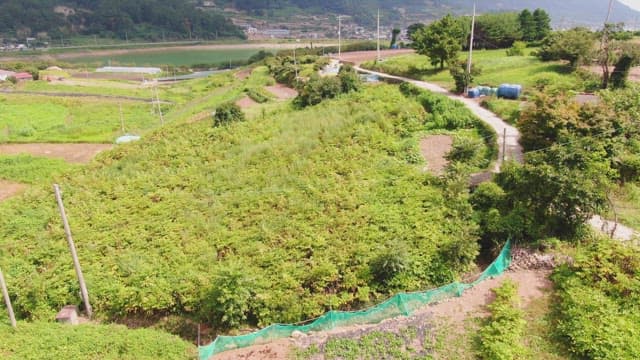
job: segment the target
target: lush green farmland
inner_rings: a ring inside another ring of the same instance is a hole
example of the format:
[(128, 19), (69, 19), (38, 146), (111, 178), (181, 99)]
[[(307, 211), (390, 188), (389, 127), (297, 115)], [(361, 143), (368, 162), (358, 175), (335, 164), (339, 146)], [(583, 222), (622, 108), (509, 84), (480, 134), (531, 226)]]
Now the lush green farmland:
[[(479, 85), (497, 86), (503, 83), (512, 83), (521, 84), (526, 87), (531, 87), (541, 79), (550, 79), (555, 86), (563, 86), (571, 88), (576, 88), (586, 85), (568, 66), (558, 62), (543, 62), (529, 53), (533, 50), (529, 49), (526, 56), (506, 56), (505, 50), (484, 50), (474, 51), (473, 56), (474, 65), (482, 69), (482, 73), (474, 78), (474, 84)], [(362, 65), (364, 67), (389, 73), (436, 83), (451, 89), (455, 86), (448, 69), (440, 70), (430, 65), (428, 57), (415, 54), (389, 58), (380, 63), (367, 62)], [(466, 59), (466, 53), (460, 53), (460, 59)]]
[[(476, 230), (464, 190), (449, 181), (437, 179), (421, 171), (422, 161), (417, 154), (417, 136), (432, 118), (414, 98), (406, 98), (393, 86), (381, 85), (298, 112), (285, 103), (242, 123), (214, 129), (209, 121), (170, 125), (146, 137), (142, 142), (120, 147), (99, 157), (92, 165), (60, 181), (95, 309), (101, 317), (118, 317), (134, 314), (176, 314), (194, 316), (221, 327), (236, 327), (245, 322), (263, 324), (279, 321), (295, 321), (320, 314), (331, 308), (354, 308), (398, 290), (422, 289), (450, 281), (471, 266), (477, 253)], [(77, 287), (49, 186), (29, 189), (23, 197), (0, 204), (0, 262), (7, 275), (19, 316), (29, 318), (49, 318), (62, 305), (76, 302)], [(371, 266), (377, 260), (397, 254), (404, 254), (401, 266), (382, 280)], [(224, 297), (219, 291), (233, 292), (233, 298)]]
[(14, 156), (0, 155), (0, 179), (9, 180), (29, 184), (36, 184), (45, 181), (49, 181), (55, 176), (61, 175), (64, 173), (68, 173), (79, 166), (70, 164), (63, 160), (59, 159), (51, 159), (38, 157), (34, 157), (29, 155), (20, 155)]
[(259, 49), (226, 49), (204, 50), (193, 50), (175, 49), (165, 48), (167, 49), (157, 50), (150, 49), (143, 52), (135, 52), (131, 53), (105, 56), (93, 56), (89, 55), (74, 57), (70, 57), (64, 60), (73, 63), (80, 63), (97, 65), (102, 66), (110, 64), (112, 65), (153, 66), (189, 66), (197, 64), (227, 64), (231, 61), (232, 62), (246, 61), (251, 56), (259, 51)]
[(61, 98), (32, 95), (0, 95), (0, 112), (2, 116), (0, 120), (0, 142), (111, 142), (121, 134), (120, 105), (125, 125), (125, 130), (131, 132), (141, 132), (159, 124), (159, 118), (153, 111), (151, 103), (85, 98)]
[(179, 338), (160, 331), (148, 329), (133, 330), (117, 325), (99, 325), (91, 324), (76, 326), (71, 326), (52, 323), (37, 323), (18, 322), (18, 327), (15, 331), (3, 321), (0, 325), (0, 333), (2, 337), (0, 344), (0, 354), (3, 359), (13, 360), (34, 359), (109, 359), (114, 360), (127, 359), (131, 360), (146, 359), (195, 359), (195, 346)]

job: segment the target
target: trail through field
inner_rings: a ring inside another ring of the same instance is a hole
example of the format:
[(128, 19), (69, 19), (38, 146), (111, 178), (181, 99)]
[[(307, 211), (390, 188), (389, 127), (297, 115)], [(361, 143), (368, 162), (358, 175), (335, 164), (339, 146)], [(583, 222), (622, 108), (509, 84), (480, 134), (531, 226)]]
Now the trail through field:
[[(463, 334), (466, 320), (471, 317), (484, 317), (489, 315), (486, 306), (494, 300), (493, 289), (498, 287), (507, 280), (511, 280), (519, 284), (518, 293), (521, 300), (521, 304), (524, 308), (533, 301), (542, 297), (551, 289), (552, 283), (548, 278), (550, 270), (511, 270), (496, 278), (486, 280), (472, 288), (465, 291), (462, 296), (448, 299), (441, 302), (426, 306), (408, 317), (402, 316), (389, 319), (378, 324), (368, 325), (360, 325), (337, 328), (329, 331), (314, 333), (307, 335), (295, 332), (293, 337), (259, 345), (229, 351), (213, 356), (211, 360), (223, 360), (244, 359), (248, 360), (285, 359), (290, 358), (295, 348), (307, 348), (313, 344), (321, 348), (330, 340), (336, 338), (351, 339), (358, 339), (365, 335), (375, 331), (398, 333), (408, 327), (415, 327), (422, 331), (449, 331), (454, 330)], [(449, 329), (438, 329), (439, 323), (445, 323)]]
[[(451, 93), (445, 89), (437, 85), (425, 82), (368, 70), (356, 66), (355, 69), (360, 72), (376, 75), (380, 77), (400, 81), (409, 82), (421, 88), (437, 93), (443, 94), (452, 99), (460, 101), (479, 118), (484, 122), (492, 127), (498, 136), (499, 153), (497, 162), (493, 171), (498, 173), (504, 161), (509, 160), (514, 160), (520, 163), (524, 162), (524, 155), (523, 150), (519, 142), (520, 136), (519, 130), (506, 122), (490, 111), (481, 107), (477, 101)], [(595, 216), (587, 222), (594, 229), (610, 235), (613, 228), (615, 228), (615, 233), (612, 238), (624, 241), (631, 241), (638, 236), (638, 232), (621, 224), (609, 221), (603, 221), (599, 216)]]
[(421, 153), (427, 163), (425, 170), (428, 170), (437, 175), (442, 175), (448, 163), (445, 157), (452, 147), (453, 141), (452, 137), (447, 135), (433, 135), (422, 139), (420, 142), (420, 147)]
[(277, 85), (270, 86), (266, 86), (265, 89), (274, 95), (280, 100), (288, 100), (294, 98), (298, 95), (298, 92), (294, 89), (293, 89), (281, 84), (275, 84)]
[(114, 145), (110, 144), (67, 144), (45, 143), (35, 143), (31, 144), (0, 144), (0, 154), (7, 155), (29, 154), (33, 156), (39, 156), (53, 158), (60, 158), (72, 163), (77, 163), (82, 164), (87, 163), (95, 157), (100, 152), (111, 149)]
[(3, 201), (11, 197), (16, 195), (28, 187), (26, 185), (7, 181), (0, 179), (0, 201)]
[(236, 101), (236, 105), (237, 105), (242, 109), (246, 109), (259, 105), (258, 103), (248, 96), (246, 96)]

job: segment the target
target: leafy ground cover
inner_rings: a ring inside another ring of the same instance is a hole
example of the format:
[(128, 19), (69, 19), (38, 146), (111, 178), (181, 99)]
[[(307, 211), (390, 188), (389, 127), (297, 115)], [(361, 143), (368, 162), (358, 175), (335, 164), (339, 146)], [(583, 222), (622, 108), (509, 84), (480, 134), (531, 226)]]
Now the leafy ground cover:
[(147, 329), (132, 330), (120, 325), (99, 325), (89, 324), (77, 326), (71, 326), (52, 323), (37, 323), (18, 322), (18, 326), (15, 330), (3, 322), (0, 326), (0, 356), (4, 359), (147, 359), (172, 359), (179, 360), (194, 359), (196, 354), (195, 346), (175, 336), (159, 331)]
[[(95, 309), (101, 318), (115, 318), (133, 314), (176, 314), (196, 317), (220, 328), (237, 328), (247, 323), (263, 325), (275, 322), (291, 322), (321, 314), (329, 308), (355, 308), (395, 291), (427, 288), (449, 282), (471, 266), (477, 253), (476, 230), (464, 188), (423, 173), (415, 135), (435, 120), (416, 99), (402, 95), (395, 86), (380, 85), (297, 112), (287, 104), (275, 105), (243, 122), (213, 129), (211, 121), (188, 123), (177, 122), (154, 132), (139, 143), (119, 147), (98, 157), (91, 165), (60, 181)], [(0, 261), (14, 295), (15, 306), (20, 318), (49, 318), (61, 305), (77, 302), (77, 287), (49, 187), (35, 186), (22, 197), (0, 204)], [(392, 254), (406, 254), (394, 269), (370, 268)], [(213, 98), (194, 106), (206, 108)]]
[(40, 183), (44, 181), (49, 181), (53, 178), (64, 173), (67, 173), (78, 167), (60, 159), (52, 159), (39, 157), (35, 157), (28, 155), (18, 155), (14, 156), (0, 155), (0, 179), (9, 180), (22, 183), (31, 184)]
[(639, 301), (640, 277), (640, 256), (636, 247), (626, 246), (610, 240), (602, 238), (593, 240), (578, 250), (574, 262), (563, 266), (555, 271), (553, 279), (558, 289), (558, 299), (554, 314), (557, 319), (557, 335), (563, 339), (569, 351), (579, 358), (604, 359), (634, 359), (640, 357), (640, 341), (637, 336), (640, 331)]
[(56, 98), (43, 96), (25, 95), (6, 95), (0, 95), (0, 111), (3, 115), (0, 119), (0, 142), (111, 142), (121, 133), (120, 106), (121, 106), (126, 131), (141, 132), (159, 124), (159, 118), (153, 113), (151, 104), (127, 101), (115, 101), (79, 98)]
[[(530, 88), (540, 81), (549, 78), (556, 82), (561, 82), (572, 88), (578, 88), (582, 86), (582, 80), (574, 74), (569, 66), (558, 62), (543, 62), (531, 55), (531, 50), (530, 48), (524, 56), (507, 56), (505, 50), (484, 50), (474, 51), (473, 56), (474, 65), (481, 68), (481, 74), (474, 77), (474, 85), (498, 86), (503, 83), (512, 83), (521, 84), (526, 88)], [(388, 73), (436, 83), (449, 89), (454, 89), (454, 82), (448, 69), (440, 70), (431, 66), (426, 56), (413, 54), (389, 58), (380, 63), (368, 62), (364, 63), (363, 67)], [(466, 59), (467, 54), (461, 53), (460, 60)]]

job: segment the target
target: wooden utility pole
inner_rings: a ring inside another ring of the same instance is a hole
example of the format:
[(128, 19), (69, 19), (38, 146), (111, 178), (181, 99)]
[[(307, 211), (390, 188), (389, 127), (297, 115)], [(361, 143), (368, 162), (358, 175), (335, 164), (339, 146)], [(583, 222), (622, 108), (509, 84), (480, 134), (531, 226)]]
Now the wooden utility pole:
[(377, 59), (375, 60), (380, 61), (381, 61), (380, 44), (380, 10), (378, 7), (377, 14)]
[(341, 17), (339, 14), (338, 19), (338, 34), (339, 38), (338, 53), (338, 59), (341, 60), (341, 45), (342, 41), (341, 30)]
[(470, 39), (469, 48), (469, 52), (467, 66), (467, 79), (465, 82), (465, 93), (468, 93), (468, 89), (470, 78), (471, 80), (472, 61), (472, 57), (474, 38), (475, 27), (476, 9), (476, 3), (474, 0), (473, 9), (473, 14), (472, 19)]
[(608, 86), (610, 75), (609, 63), (610, 59), (610, 48), (609, 29), (608, 25), (610, 18), (613, 6), (613, 0), (610, 0), (607, 15), (605, 21), (603, 30), (603, 34), (601, 42), (601, 67), (603, 71), (602, 88), (606, 89)]
[(121, 130), (124, 136), (125, 132), (125, 127), (123, 114), (122, 107), (121, 103), (119, 103), (119, 112), (120, 116)]
[(16, 321), (13, 309), (10, 298), (8, 292), (5, 280), (1, 268), (0, 270), (0, 284), (7, 309), (12, 327), (15, 328), (17, 327)]
[(62, 199), (60, 189), (58, 184), (53, 184), (56, 199), (61, 217), (63, 222), (64, 229), (68, 243), (69, 248), (72, 256), (75, 269), (78, 279), (83, 300), (88, 317), (91, 318), (92, 314), (92, 308), (90, 304), (86, 284), (83, 275), (73, 239)]

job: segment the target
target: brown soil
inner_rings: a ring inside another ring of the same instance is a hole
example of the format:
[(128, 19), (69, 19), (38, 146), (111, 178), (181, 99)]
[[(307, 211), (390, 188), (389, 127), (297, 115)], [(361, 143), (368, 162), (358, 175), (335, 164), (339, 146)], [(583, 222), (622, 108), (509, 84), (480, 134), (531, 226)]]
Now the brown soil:
[(465, 321), (471, 317), (484, 317), (488, 315), (486, 307), (495, 297), (491, 290), (499, 286), (509, 278), (518, 284), (518, 294), (521, 300), (521, 306), (526, 307), (535, 300), (543, 297), (552, 287), (552, 283), (548, 278), (551, 270), (517, 270), (507, 272), (503, 275), (493, 279), (489, 279), (464, 292), (462, 296), (424, 307), (409, 317), (398, 317), (386, 320), (378, 324), (353, 326), (335, 329), (309, 335), (298, 334), (297, 337), (279, 340), (271, 343), (248, 347), (225, 352), (210, 358), (215, 360), (250, 359), (254, 360), (271, 359), (288, 359), (295, 348), (306, 348), (313, 344), (319, 345), (324, 344), (331, 338), (359, 338), (364, 334), (374, 331), (397, 332), (404, 328), (417, 324), (424, 329), (435, 326), (438, 332), (437, 321), (445, 321), (448, 327), (453, 327), (454, 331), (462, 332), (465, 326)]
[(286, 100), (294, 98), (298, 95), (298, 92), (294, 89), (284, 86), (286, 85), (279, 84), (275, 84), (277, 85), (269, 86), (265, 87), (266, 89), (267, 90), (281, 100)]
[(453, 141), (452, 137), (447, 135), (432, 135), (421, 140), (420, 145), (421, 153), (427, 163), (426, 170), (438, 175), (443, 174), (448, 162), (445, 157), (452, 147)]
[(259, 104), (248, 96), (246, 96), (236, 101), (236, 105), (237, 105), (242, 109), (247, 109), (257, 105)]
[[(357, 52), (347, 52), (341, 54), (341, 60), (344, 62), (351, 63), (359, 66), (362, 62), (376, 60), (377, 56), (377, 51), (359, 51)], [(416, 52), (412, 49), (399, 49), (395, 50), (381, 50), (380, 54), (383, 59), (395, 56), (410, 54)], [(337, 58), (337, 54), (334, 54), (333, 58)]]
[[(632, 67), (629, 74), (628, 80), (634, 82), (640, 82), (640, 67)], [(592, 72), (601, 76), (603, 72), (601, 67), (599, 66), (587, 66), (586, 69)], [(610, 71), (614, 70), (611, 66)]]
[(236, 78), (240, 80), (244, 80), (250, 76), (252, 72), (252, 69), (246, 69), (235, 73)]
[(87, 163), (95, 157), (100, 152), (111, 149), (114, 146), (110, 144), (60, 144), (38, 143), (36, 144), (0, 144), (0, 154), (10, 155), (29, 154), (35, 156), (40, 156), (54, 158), (60, 158), (72, 163)]
[(3, 180), (0, 180), (0, 202), (16, 195), (25, 189), (27, 185), (7, 181)]

